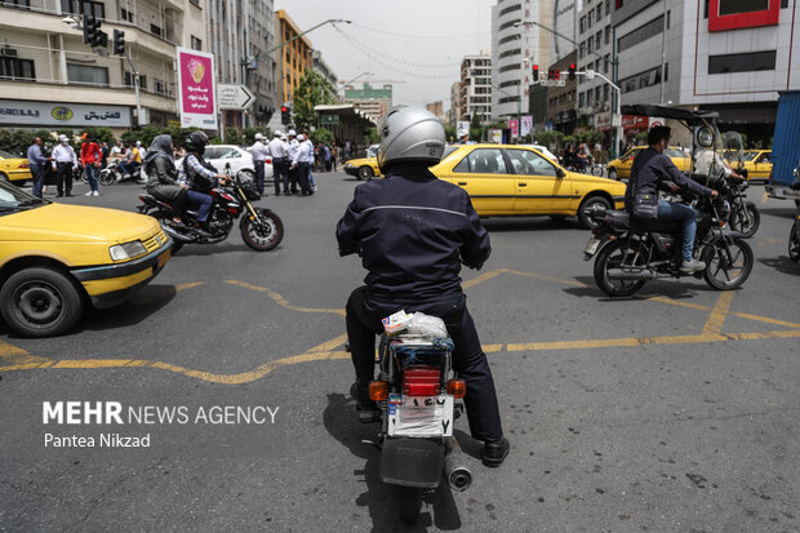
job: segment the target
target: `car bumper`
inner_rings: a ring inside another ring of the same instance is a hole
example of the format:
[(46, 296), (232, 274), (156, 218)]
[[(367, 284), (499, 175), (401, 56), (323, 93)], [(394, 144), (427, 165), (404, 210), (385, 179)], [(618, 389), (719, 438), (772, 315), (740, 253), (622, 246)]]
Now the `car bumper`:
[(74, 277), (82, 284), (95, 308), (102, 309), (112, 307), (125, 301), (152, 280), (161, 270), (171, 257), (172, 239), (168, 239), (166, 243), (156, 250), (142, 257), (127, 262), (70, 270)]
[(353, 176), (358, 176), (358, 167), (352, 166), (345, 166), (344, 169), (345, 173), (346, 173)]
[(624, 196), (614, 196), (613, 199), (614, 206), (615, 210), (624, 210), (625, 206), (624, 201)]

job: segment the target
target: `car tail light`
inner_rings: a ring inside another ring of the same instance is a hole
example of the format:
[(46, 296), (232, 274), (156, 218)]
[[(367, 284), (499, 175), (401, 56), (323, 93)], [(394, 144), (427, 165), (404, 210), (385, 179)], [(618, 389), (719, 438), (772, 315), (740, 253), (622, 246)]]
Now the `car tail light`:
[(268, 157), (268, 158), (265, 159), (265, 163), (268, 164), (272, 165), (272, 159)]
[(19, 164), (18, 168), (22, 169), (26, 169), (30, 168), (30, 166), (28, 162), (24, 162)]
[(448, 382), (447, 387), (447, 392), (455, 398), (458, 399), (462, 398), (465, 396), (467, 388), (466, 381), (458, 379), (453, 379)]
[(415, 367), (404, 370), (404, 384), (403, 391), (405, 395), (414, 396), (434, 396), (439, 394), (441, 390), (441, 371), (433, 367)]
[(388, 399), (388, 395), (389, 389), (388, 383), (384, 381), (372, 381), (369, 385), (369, 396), (370, 400), (375, 401), (384, 401)]

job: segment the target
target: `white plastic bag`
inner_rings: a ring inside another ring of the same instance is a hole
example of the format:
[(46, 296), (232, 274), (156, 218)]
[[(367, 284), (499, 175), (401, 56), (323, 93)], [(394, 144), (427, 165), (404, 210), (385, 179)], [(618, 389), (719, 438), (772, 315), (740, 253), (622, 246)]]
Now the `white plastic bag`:
[(423, 314), (425, 313), (416, 312), (411, 315), (411, 319), (408, 324), (406, 331), (408, 335), (416, 336), (428, 340), (439, 338), (448, 338), (448, 333), (444, 321), (439, 317)]

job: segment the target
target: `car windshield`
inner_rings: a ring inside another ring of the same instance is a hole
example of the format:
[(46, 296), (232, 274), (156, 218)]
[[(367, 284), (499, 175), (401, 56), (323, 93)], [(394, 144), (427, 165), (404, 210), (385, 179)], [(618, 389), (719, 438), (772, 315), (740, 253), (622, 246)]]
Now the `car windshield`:
[(5, 159), (14, 159), (18, 157), (6, 151), (2, 150), (0, 150), (0, 158)]
[[(741, 153), (741, 159), (743, 162), (750, 161), (755, 157), (757, 152), (745, 151)], [(738, 159), (738, 152), (735, 150), (726, 150), (723, 156), (727, 159)]]
[(7, 182), (0, 181), (0, 215), (7, 214), (21, 210), (39, 207), (50, 202), (38, 198)]

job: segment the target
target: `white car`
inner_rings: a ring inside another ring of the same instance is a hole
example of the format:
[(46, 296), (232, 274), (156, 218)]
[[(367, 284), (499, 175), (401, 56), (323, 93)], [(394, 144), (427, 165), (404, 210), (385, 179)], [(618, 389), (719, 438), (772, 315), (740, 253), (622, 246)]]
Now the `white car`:
[(529, 146), (537, 150), (542, 153), (542, 154), (556, 164), (560, 164), (559, 157), (551, 152), (547, 147), (543, 145), (533, 144), (529, 144), (525, 146)]
[[(221, 173), (225, 172), (226, 164), (230, 164), (232, 175), (238, 175), (239, 173), (252, 179), (255, 179), (255, 173), (252, 155), (249, 151), (234, 145), (207, 145), (205, 151), (204, 158)], [(265, 179), (271, 179), (273, 175), (272, 159), (268, 156), (265, 163)]]

